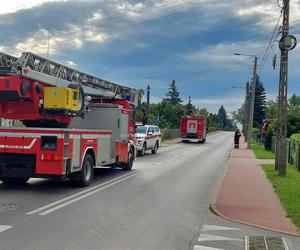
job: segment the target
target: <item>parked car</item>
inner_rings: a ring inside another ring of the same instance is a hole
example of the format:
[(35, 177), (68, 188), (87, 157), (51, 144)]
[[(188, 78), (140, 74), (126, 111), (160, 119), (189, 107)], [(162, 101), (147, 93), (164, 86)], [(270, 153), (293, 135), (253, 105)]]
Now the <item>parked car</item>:
[(151, 150), (152, 154), (156, 154), (159, 147), (160, 148), (162, 135), (158, 126), (148, 125), (137, 125), (136, 130), (136, 149), (138, 153), (139, 156), (143, 156), (147, 150)]

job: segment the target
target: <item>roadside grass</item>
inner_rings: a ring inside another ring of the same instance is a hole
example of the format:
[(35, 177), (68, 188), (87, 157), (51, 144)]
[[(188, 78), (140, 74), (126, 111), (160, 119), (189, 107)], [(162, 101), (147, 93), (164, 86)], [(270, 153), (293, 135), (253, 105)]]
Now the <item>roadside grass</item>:
[(299, 193), (300, 187), (300, 172), (297, 171), (296, 168), (289, 165), (287, 167), (287, 177), (280, 177), (272, 164), (267, 164), (262, 166), (268, 178), (271, 182), (286, 212), (288, 217), (290, 217), (294, 224), (300, 229), (300, 191)]
[(164, 135), (162, 138), (162, 142), (174, 139), (175, 139), (177, 138), (172, 138), (168, 136), (165, 137)]
[(275, 154), (273, 152), (265, 150), (262, 144), (257, 143), (259, 142), (253, 141), (251, 143), (251, 147), (257, 159), (275, 159)]

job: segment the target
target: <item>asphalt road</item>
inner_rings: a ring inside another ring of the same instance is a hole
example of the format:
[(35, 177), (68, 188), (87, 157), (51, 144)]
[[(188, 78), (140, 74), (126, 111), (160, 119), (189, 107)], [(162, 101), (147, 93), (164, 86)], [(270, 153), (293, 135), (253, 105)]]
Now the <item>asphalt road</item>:
[(208, 137), (206, 144), (184, 144), (166, 145), (160, 148), (157, 155), (148, 154), (136, 160), (134, 170), (126, 173), (115, 169), (97, 169), (95, 180), (92, 186), (84, 189), (73, 188), (67, 183), (56, 182), (36, 179), (24, 187), (10, 187), (0, 184), (0, 249), (32, 250), (73, 249), (152, 249), (192, 249), (201, 232), (202, 224), (219, 182), (233, 145), (233, 133), (219, 133)]

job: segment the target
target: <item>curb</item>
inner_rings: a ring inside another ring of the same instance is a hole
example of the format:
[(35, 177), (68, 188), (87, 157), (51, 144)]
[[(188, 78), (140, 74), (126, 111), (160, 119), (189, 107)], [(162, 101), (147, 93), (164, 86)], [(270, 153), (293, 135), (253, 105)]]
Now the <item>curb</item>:
[(209, 208), (211, 212), (220, 217), (229, 221), (230, 221), (238, 223), (249, 226), (255, 227), (259, 229), (261, 229), (278, 233), (287, 235), (296, 237), (300, 237), (300, 234), (296, 234), (288, 232), (275, 229), (262, 226), (256, 224), (252, 224), (248, 222), (242, 221), (235, 219), (233, 219), (224, 215), (224, 214), (219, 211), (215, 205), (216, 204), (210, 204)]

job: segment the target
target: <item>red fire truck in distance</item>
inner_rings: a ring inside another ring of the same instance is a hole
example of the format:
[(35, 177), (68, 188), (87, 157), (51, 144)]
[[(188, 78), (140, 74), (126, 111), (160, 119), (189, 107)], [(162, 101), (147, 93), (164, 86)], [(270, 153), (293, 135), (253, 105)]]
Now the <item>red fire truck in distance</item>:
[(93, 180), (94, 168), (99, 166), (114, 167), (120, 167), (124, 170), (131, 170), (135, 156), (135, 123), (136, 119), (135, 96), (135, 89), (112, 83), (89, 75), (25, 51), (19, 59), (5, 54), (0, 54), (0, 118), (19, 120), (23, 122), (24, 127), (16, 128), (0, 128), (0, 181), (9, 184), (17, 184), (26, 183), (30, 177), (49, 178), (63, 180), (70, 180), (80, 186), (88, 186)]
[(191, 116), (185, 116), (181, 118), (181, 127), (180, 125), (181, 136), (182, 142), (200, 142), (205, 143), (206, 139), (206, 123), (204, 118), (203, 117), (192, 114)]

